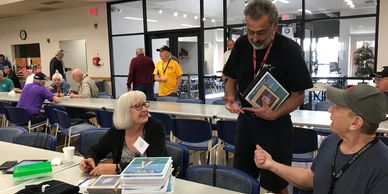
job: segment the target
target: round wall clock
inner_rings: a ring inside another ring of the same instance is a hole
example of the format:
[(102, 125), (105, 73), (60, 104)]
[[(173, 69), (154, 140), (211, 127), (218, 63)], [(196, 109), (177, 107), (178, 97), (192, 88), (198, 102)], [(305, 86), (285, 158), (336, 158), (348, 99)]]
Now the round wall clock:
[(19, 34), (19, 35), (22, 40), (26, 40), (27, 36), (27, 32), (25, 30), (21, 30)]

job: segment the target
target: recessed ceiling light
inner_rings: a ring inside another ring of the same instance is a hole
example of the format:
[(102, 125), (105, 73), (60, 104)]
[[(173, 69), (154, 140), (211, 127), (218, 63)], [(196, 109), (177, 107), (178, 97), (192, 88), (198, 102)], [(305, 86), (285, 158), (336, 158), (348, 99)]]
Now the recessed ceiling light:
[(194, 19), (197, 20), (198, 18), (198, 16), (194, 16)]
[(173, 14), (174, 16), (178, 16), (178, 12), (174, 12)]
[(160, 9), (158, 12), (160, 14), (164, 13), (162, 12), (164, 11)]
[(203, 16), (202, 21), (206, 21), (206, 18), (204, 17)]
[(215, 19), (212, 19), (211, 22), (214, 23), (215, 23)]
[(183, 15), (183, 18), (186, 18), (187, 16), (187, 14), (185, 12)]

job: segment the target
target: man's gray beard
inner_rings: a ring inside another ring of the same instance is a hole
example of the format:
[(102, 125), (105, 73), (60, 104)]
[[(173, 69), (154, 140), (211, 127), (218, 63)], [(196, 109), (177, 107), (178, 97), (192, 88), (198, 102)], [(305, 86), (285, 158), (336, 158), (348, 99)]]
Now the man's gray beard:
[(269, 41), (264, 41), (264, 43), (260, 45), (255, 45), (250, 39), (249, 41), (250, 43), (255, 50), (260, 50), (265, 49), (268, 45)]

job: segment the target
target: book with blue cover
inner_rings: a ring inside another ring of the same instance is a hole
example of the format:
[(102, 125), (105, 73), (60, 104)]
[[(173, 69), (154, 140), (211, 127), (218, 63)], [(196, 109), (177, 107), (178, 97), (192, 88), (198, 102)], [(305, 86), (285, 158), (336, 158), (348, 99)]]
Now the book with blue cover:
[(162, 177), (166, 174), (172, 163), (172, 161), (171, 157), (138, 157), (134, 159), (133, 159), (129, 165), (125, 168), (121, 174), (121, 176), (126, 177), (148, 176), (158, 176)]

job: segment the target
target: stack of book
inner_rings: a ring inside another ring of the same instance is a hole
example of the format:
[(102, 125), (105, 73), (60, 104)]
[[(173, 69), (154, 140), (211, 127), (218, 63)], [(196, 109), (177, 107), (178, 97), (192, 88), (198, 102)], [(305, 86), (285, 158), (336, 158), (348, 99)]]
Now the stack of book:
[(122, 194), (136, 194), (140, 193), (155, 194), (171, 193), (173, 189), (174, 182), (174, 178), (172, 175), (173, 168), (172, 167), (172, 161), (171, 157), (140, 157), (134, 159), (122, 172), (120, 176), (121, 190)]

